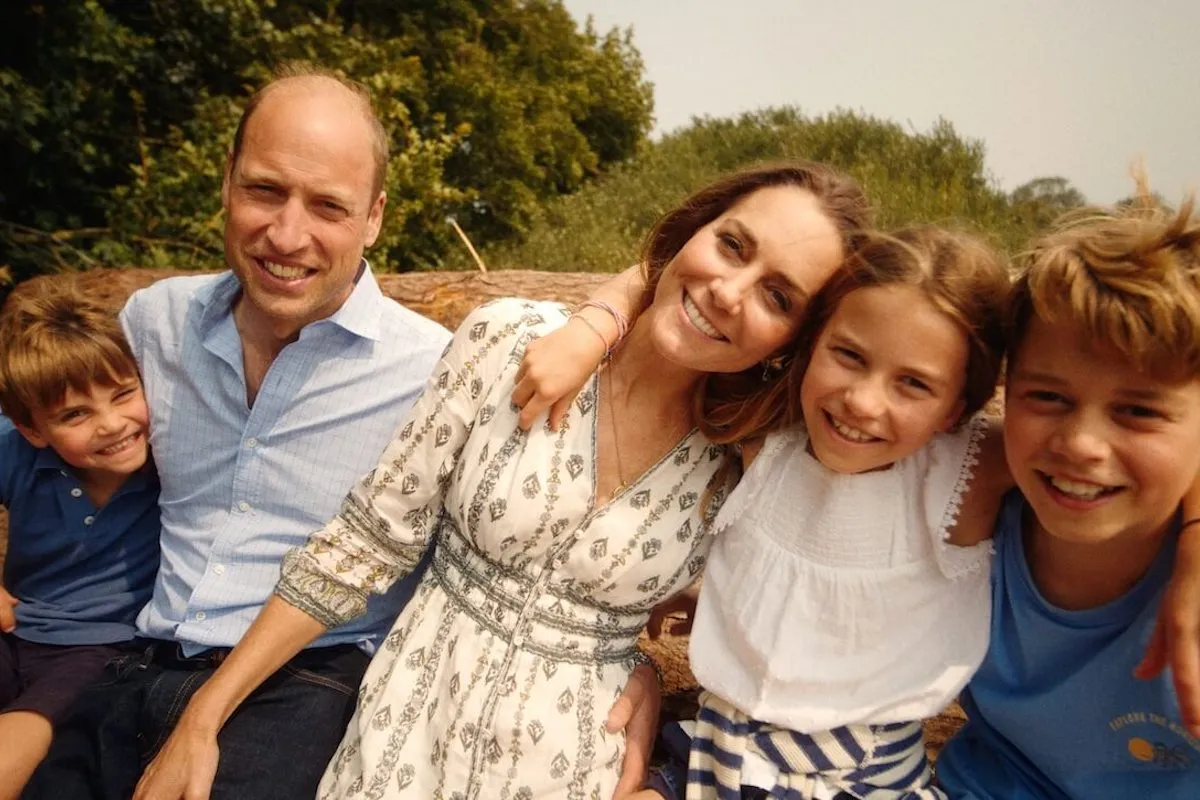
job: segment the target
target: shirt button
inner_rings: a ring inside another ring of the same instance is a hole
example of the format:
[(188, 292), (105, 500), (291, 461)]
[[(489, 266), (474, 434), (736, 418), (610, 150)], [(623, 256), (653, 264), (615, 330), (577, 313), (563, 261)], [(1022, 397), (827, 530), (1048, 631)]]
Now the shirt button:
[(70, 490), (70, 495), (76, 498), (81, 497), (83, 493), (82, 489), (77, 487)]
[(250, 504), (246, 501), (242, 500), (237, 505), (237, 509), (243, 512), (246, 512), (250, 510)]
[(219, 575), (223, 575), (226, 570), (225, 566), (221, 564), (218, 564), (213, 567), (214, 574)]
[(200, 622), (205, 621), (207, 614), (203, 611), (198, 611), (194, 616), (195, 621)]
[(249, 437), (245, 443), (247, 448), (252, 449), (256, 448), (258, 444), (258, 440), (254, 437)]
[(95, 516), (89, 515), (84, 518), (83, 522), (84, 522), (85, 526), (89, 526), (93, 524), (95, 520)]

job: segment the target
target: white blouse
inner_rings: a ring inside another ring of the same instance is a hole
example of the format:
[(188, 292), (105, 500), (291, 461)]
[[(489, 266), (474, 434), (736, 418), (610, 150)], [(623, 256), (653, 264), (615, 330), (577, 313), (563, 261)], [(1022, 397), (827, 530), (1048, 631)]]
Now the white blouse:
[(920, 719), (939, 712), (955, 698), (982, 661), (987, 648), (990, 618), (990, 540), (965, 549), (946, 542), (976, 462), (983, 423), (977, 417), (954, 433), (940, 435), (922, 450), (885, 470), (853, 475), (833, 473), (807, 452), (807, 433), (801, 427), (771, 436), (719, 514), (690, 642), (690, 663), (700, 683), (753, 718), (807, 733), (853, 724), (882, 724)]

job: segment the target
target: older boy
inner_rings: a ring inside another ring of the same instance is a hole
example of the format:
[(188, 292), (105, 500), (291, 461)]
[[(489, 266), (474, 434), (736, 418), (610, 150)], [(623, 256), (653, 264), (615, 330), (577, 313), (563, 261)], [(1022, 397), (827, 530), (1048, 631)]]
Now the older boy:
[(9, 544), (0, 601), (0, 798), (15, 797), (50, 745), (53, 727), (77, 695), (100, 675), (106, 662), (118, 652), (112, 645), (133, 639), (135, 614), (149, 598), (158, 562), (158, 483), (147, 457), (147, 409), (134, 359), (115, 315), (85, 298), (61, 278), (42, 278), (27, 284), (10, 298), (0, 323), (0, 406), (7, 418), (0, 418), (0, 500), (10, 511)]
[(1180, 501), (1200, 473), (1200, 223), (1192, 219), (1190, 201), (1176, 215), (1145, 205), (1087, 218), (1042, 240), (1013, 291), (1011, 359), (1007, 381), (1004, 436), (1007, 459), (1019, 492), (1008, 496), (996, 525), (991, 642), (987, 658), (963, 698), (970, 720), (946, 748), (938, 764), (939, 779), (952, 798), (1200, 798), (1200, 744), (1184, 727), (1178, 700), (1167, 677), (1139, 681), (1133, 675), (1154, 629), (1155, 617), (1170, 575), (1179, 533), (1200, 521), (1180, 518)]

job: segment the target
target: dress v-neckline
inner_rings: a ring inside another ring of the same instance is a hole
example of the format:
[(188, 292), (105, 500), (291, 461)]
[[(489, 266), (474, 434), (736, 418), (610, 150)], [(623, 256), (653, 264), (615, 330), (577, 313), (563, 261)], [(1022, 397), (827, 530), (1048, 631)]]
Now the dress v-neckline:
[(591, 451), (592, 465), (588, 520), (604, 514), (620, 500), (639, 488), (660, 469), (665, 462), (672, 460), (679, 451), (698, 434), (698, 428), (693, 426), (659, 459), (634, 479), (620, 487), (602, 504), (598, 503), (599, 425), (599, 416), (601, 403), (600, 386), (600, 376), (598, 371), (591, 377), (591, 389), (595, 399), (592, 410), (593, 414), (590, 427), (592, 444)]

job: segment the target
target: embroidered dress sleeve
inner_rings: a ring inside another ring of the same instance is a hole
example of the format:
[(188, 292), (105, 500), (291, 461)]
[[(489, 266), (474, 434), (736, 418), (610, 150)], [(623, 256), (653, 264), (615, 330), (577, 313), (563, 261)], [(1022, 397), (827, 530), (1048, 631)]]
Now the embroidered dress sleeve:
[(933, 544), (936, 560), (941, 571), (947, 578), (958, 579), (986, 568), (990, 561), (992, 546), (990, 539), (969, 547), (957, 547), (948, 541), (949, 534), (956, 521), (979, 462), (980, 442), (987, 428), (987, 421), (980, 415), (976, 415), (954, 432), (937, 436), (927, 447), (924, 466), (918, 473), (923, 483), (921, 489), (926, 522), (934, 537)]
[(331, 628), (365, 612), (368, 594), (382, 592), (414, 569), (430, 542), (440, 514), (448, 482), (489, 390), (508, 365), (518, 364), (524, 347), (536, 334), (530, 328), (560, 311), (557, 305), (508, 299), (490, 302), (472, 312), (459, 327), (404, 424), (383, 453), (377, 466), (349, 491), (337, 516), (321, 529), (312, 533), (305, 545), (287, 552), (275, 593)]

